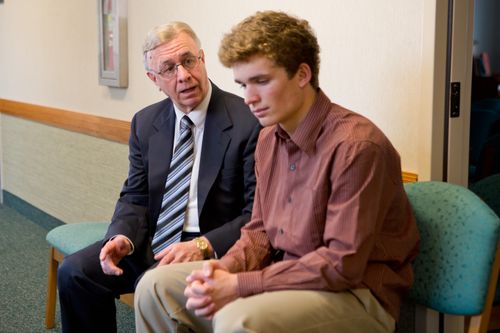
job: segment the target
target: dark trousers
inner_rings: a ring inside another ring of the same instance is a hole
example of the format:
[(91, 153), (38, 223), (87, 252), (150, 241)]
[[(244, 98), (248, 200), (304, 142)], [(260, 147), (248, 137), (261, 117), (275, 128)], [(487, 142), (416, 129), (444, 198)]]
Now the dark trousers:
[(67, 257), (66, 256), (58, 270), (58, 285), (63, 333), (90, 332), (96, 333), (101, 332), (117, 332), (115, 300), (121, 294), (134, 292), (136, 281), (154, 262), (151, 258), (147, 260), (136, 255), (126, 257), (118, 264), (124, 273), (120, 276), (110, 276), (104, 274), (100, 265), (99, 254), (102, 246), (102, 242), (97, 242)]

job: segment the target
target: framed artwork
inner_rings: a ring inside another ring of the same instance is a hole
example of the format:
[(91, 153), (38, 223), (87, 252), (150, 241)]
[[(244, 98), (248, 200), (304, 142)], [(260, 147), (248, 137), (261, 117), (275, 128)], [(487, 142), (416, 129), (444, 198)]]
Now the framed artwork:
[(99, 84), (108, 86), (124, 88), (128, 86), (128, 70), (127, 27), (127, 0), (97, 0), (98, 7), (99, 35)]

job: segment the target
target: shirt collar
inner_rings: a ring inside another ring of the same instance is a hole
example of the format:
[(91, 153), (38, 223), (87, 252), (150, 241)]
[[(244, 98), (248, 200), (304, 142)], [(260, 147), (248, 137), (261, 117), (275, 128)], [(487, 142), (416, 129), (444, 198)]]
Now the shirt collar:
[[(212, 85), (209, 81), (207, 94), (200, 104), (187, 114), (187, 115), (193, 123), (196, 128), (203, 127), (205, 121), (209, 103), (211, 98), (212, 90)], [(178, 125), (182, 117), (186, 114), (177, 108), (177, 107), (174, 103), (174, 108), (176, 116), (176, 124)]]
[(276, 125), (275, 134), (279, 137), (285, 140), (291, 139), (300, 149), (309, 154), (314, 152), (315, 145), (321, 129), (324, 122), (330, 109), (331, 102), (321, 89), (318, 88), (318, 92), (314, 102), (304, 119), (300, 122), (297, 128), (291, 136), (278, 125)]

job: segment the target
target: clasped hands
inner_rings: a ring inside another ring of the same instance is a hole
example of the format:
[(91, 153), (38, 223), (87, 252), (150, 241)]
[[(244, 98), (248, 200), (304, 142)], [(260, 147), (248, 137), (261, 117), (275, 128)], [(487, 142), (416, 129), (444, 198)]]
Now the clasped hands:
[(187, 285), (183, 294), (187, 297), (186, 308), (189, 310), (194, 310), (195, 315), (211, 320), (215, 313), (225, 305), (233, 301), (238, 298), (238, 283), (236, 274), (230, 273), (226, 267), (218, 260), (210, 260), (203, 263), (202, 269), (193, 271), (186, 279)]

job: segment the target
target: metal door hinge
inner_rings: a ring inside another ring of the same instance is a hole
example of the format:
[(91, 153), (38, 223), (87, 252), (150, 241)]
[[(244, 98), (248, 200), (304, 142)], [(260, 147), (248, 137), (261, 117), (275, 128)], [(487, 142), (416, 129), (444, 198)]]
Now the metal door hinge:
[(460, 82), (452, 82), (451, 84), (450, 97), (450, 117), (454, 118), (460, 116)]

